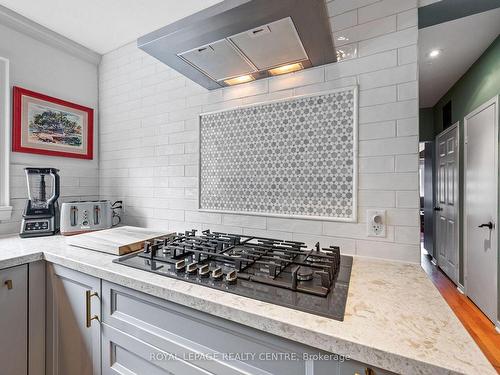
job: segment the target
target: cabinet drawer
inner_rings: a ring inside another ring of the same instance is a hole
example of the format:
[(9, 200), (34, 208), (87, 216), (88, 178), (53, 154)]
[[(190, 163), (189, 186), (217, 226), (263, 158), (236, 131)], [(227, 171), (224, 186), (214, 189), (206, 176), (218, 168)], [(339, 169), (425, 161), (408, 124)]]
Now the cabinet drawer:
[(103, 323), (121, 332), (167, 353), (192, 356), (198, 353), (206, 354), (211, 360), (196, 364), (209, 373), (220, 374), (249, 374), (262, 375), (277, 374), (298, 375), (338, 375), (339, 363), (335, 360), (318, 363), (303, 359), (303, 353), (315, 354), (319, 353), (327, 354), (309, 347), (235, 323), (126, 288), (103, 281), (102, 286), (102, 315)]
[(102, 340), (103, 356), (102, 361), (103, 371), (103, 375), (112, 375), (133, 373), (137, 374), (160, 375), (205, 375), (210, 374), (225, 375), (233, 374), (244, 375), (249, 374), (228, 367), (223, 364), (209, 363), (207, 361), (185, 360), (189, 358), (183, 355), (181, 347), (175, 348), (169, 347), (170, 351), (166, 351), (135, 338), (106, 324), (102, 324)]
[(27, 354), (28, 340), (27, 333), (28, 327), (27, 310), (28, 296), (27, 277), (28, 271), (27, 264), (6, 269), (0, 270), (0, 303), (2, 315), (0, 321), (0, 330), (2, 337), (0, 341), (0, 366), (2, 375), (20, 375), (27, 374)]

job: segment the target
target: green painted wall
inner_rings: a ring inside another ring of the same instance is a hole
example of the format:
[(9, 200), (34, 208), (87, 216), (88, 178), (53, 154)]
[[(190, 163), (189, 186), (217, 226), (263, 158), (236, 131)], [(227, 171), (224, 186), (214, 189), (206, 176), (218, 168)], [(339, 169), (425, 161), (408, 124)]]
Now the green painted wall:
[(419, 108), (419, 138), (420, 142), (433, 141), (435, 137), (434, 124), (434, 120), (433, 116), (434, 116), (433, 108)]
[(443, 126), (441, 113), (443, 105), (452, 100), (452, 123), (460, 121), (461, 128), (464, 116), (500, 92), (500, 35), (488, 48), (483, 54), (454, 85), (438, 102), (433, 108), (434, 116), (434, 123), (436, 134), (442, 131)]
[[(454, 85), (438, 102), (433, 108), (433, 115), (434, 119), (433, 123), (435, 135), (441, 132), (443, 128), (442, 117), (442, 108), (450, 99), (452, 103), (452, 123), (459, 121), (460, 147), (460, 214), (460, 233), (463, 233), (463, 183), (464, 127), (463, 120), (466, 115), (476, 108), (496, 95), (500, 95), (500, 37), (499, 35), (483, 54)], [(461, 237), (459, 247), (460, 274), (459, 279), (463, 286), (463, 242)], [(500, 312), (500, 276), (499, 279), (499, 299), (499, 307), (498, 311)], [(500, 271), (500, 256), (498, 268)]]

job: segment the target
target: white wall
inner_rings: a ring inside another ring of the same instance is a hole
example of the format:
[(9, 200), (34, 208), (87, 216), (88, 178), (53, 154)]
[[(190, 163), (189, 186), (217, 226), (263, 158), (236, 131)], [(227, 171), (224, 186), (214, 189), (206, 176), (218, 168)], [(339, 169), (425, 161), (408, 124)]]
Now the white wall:
[[(17, 31), (0, 23), (0, 56), (10, 59), (10, 86), (18, 86), (93, 108), (97, 110), (98, 100), (98, 70), (97, 65), (77, 57), (51, 45), (45, 43)], [(11, 220), (0, 222), (0, 234), (13, 233), (19, 232), (21, 216), (27, 194), (26, 185), (23, 168), (27, 166), (55, 167), (60, 169), (61, 181), (61, 201), (84, 198), (96, 198), (98, 194), (98, 163), (97, 156), (92, 161), (11, 152), (11, 170), (10, 174), (11, 198), (11, 204), (14, 208)], [(95, 120), (95, 134), (98, 135), (98, 124)], [(94, 154), (97, 155), (97, 138), (93, 140), (96, 144)], [(97, 111), (94, 118), (97, 120)]]
[[(357, 57), (342, 62), (239, 86), (208, 92), (130, 44), (103, 56), (99, 71), (100, 99), (100, 198), (124, 199), (127, 223), (173, 230), (204, 228), (241, 233), (257, 234), (281, 238), (341, 245), (342, 252), (419, 262), (418, 172), (417, 23), (417, 0), (334, 0), (328, 2), (334, 36), (348, 36), (350, 45), (338, 48), (357, 51)], [(197, 212), (198, 114), (202, 112), (336, 88), (358, 83), (360, 90), (359, 129), (360, 138), (359, 149), (359, 224), (286, 219), (241, 215)], [(389, 225), (386, 239), (366, 238), (366, 208), (386, 208)]]

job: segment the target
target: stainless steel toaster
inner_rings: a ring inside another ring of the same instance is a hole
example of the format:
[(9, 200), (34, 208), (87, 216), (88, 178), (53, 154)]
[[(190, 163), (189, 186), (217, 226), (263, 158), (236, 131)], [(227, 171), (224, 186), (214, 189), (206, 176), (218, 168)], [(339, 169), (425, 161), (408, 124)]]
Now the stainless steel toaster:
[(107, 200), (97, 200), (95, 201), (75, 201), (63, 203), (61, 207), (60, 230), (61, 234), (66, 235), (72, 235), (92, 231), (107, 229), (119, 223), (119, 215), (114, 211), (121, 208), (121, 202), (112, 203)]

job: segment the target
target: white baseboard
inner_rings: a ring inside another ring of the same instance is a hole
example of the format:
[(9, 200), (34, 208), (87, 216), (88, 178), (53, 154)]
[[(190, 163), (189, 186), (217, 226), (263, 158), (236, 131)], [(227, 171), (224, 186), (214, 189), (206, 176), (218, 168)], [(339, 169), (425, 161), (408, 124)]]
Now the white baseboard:
[(497, 333), (499, 333), (500, 335), (500, 321), (497, 321), (495, 329), (496, 329)]
[(465, 293), (463, 285), (462, 285), (458, 283), (457, 285), (457, 289), (461, 294), (465, 295)]

